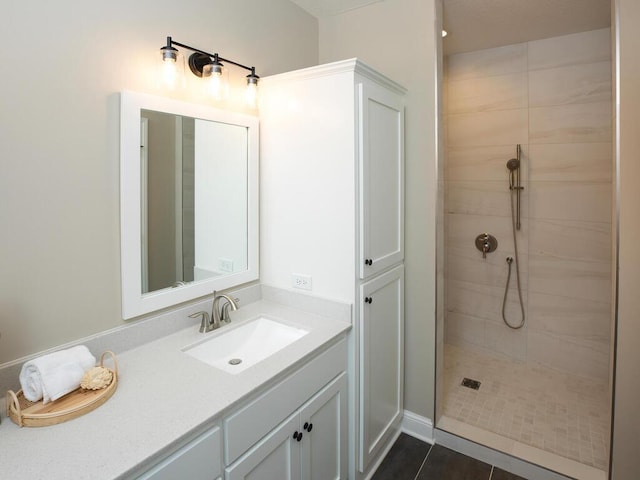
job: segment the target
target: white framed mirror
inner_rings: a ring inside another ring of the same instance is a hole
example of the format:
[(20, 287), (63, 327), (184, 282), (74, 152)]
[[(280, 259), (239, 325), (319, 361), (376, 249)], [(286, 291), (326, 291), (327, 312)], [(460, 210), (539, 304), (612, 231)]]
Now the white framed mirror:
[(122, 311), (123, 319), (132, 318), (259, 278), (258, 264), (258, 117), (160, 97), (130, 92), (121, 92), (120, 202), (121, 238)]

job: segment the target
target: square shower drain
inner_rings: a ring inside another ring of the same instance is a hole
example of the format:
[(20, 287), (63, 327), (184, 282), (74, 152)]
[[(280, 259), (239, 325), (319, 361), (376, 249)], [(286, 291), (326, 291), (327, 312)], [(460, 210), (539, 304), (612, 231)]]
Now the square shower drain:
[(481, 382), (479, 381), (464, 377), (461, 383), (462, 386), (477, 390), (480, 388)]

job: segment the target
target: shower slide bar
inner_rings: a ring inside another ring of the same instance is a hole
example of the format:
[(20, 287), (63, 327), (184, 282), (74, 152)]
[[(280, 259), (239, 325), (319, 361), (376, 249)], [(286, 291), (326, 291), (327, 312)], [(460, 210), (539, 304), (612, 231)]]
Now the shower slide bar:
[(515, 189), (516, 199), (516, 229), (521, 230), (521, 223), (520, 219), (521, 215), (521, 192), (524, 188), (521, 184), (521, 145), (517, 143), (516, 152), (516, 158), (510, 159), (507, 163), (507, 167), (510, 171), (509, 178), (509, 190), (514, 191)]

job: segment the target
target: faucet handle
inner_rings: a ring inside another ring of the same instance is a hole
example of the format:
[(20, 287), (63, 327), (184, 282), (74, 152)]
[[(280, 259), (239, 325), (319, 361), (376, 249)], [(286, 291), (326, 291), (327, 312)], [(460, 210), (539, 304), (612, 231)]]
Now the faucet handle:
[(225, 303), (222, 308), (222, 314), (220, 319), (222, 323), (223, 322), (227, 323), (231, 322), (230, 314), (229, 309), (233, 307), (233, 310), (236, 310), (238, 308), (237, 305), (240, 301), (240, 299), (238, 298), (233, 298), (234, 304), (230, 302)]
[(189, 318), (197, 318), (201, 316), (202, 317), (199, 331), (200, 333), (204, 333), (208, 331), (210, 322), (210, 318), (209, 313), (204, 311), (200, 311), (189, 315)]

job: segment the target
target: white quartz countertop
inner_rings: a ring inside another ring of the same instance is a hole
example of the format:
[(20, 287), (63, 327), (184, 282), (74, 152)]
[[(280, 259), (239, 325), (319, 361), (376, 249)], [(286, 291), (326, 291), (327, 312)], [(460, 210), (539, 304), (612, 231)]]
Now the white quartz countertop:
[[(93, 412), (62, 424), (45, 427), (19, 427), (3, 415), (0, 431), (0, 479), (87, 479), (91, 480), (129, 478), (141, 463), (152, 463), (171, 450), (178, 440), (218, 421), (232, 406), (258, 389), (282, 377), (303, 360), (351, 328), (347, 322), (304, 312), (262, 299), (233, 312), (233, 323), (203, 335), (193, 326), (120, 354), (116, 351), (119, 367), (119, 384), (114, 396)], [(181, 351), (183, 347), (219, 334), (261, 315), (266, 315), (274, 319), (309, 330), (308, 334), (259, 363), (236, 375), (226, 373), (189, 356)], [(102, 352), (93, 352), (97, 357)]]

